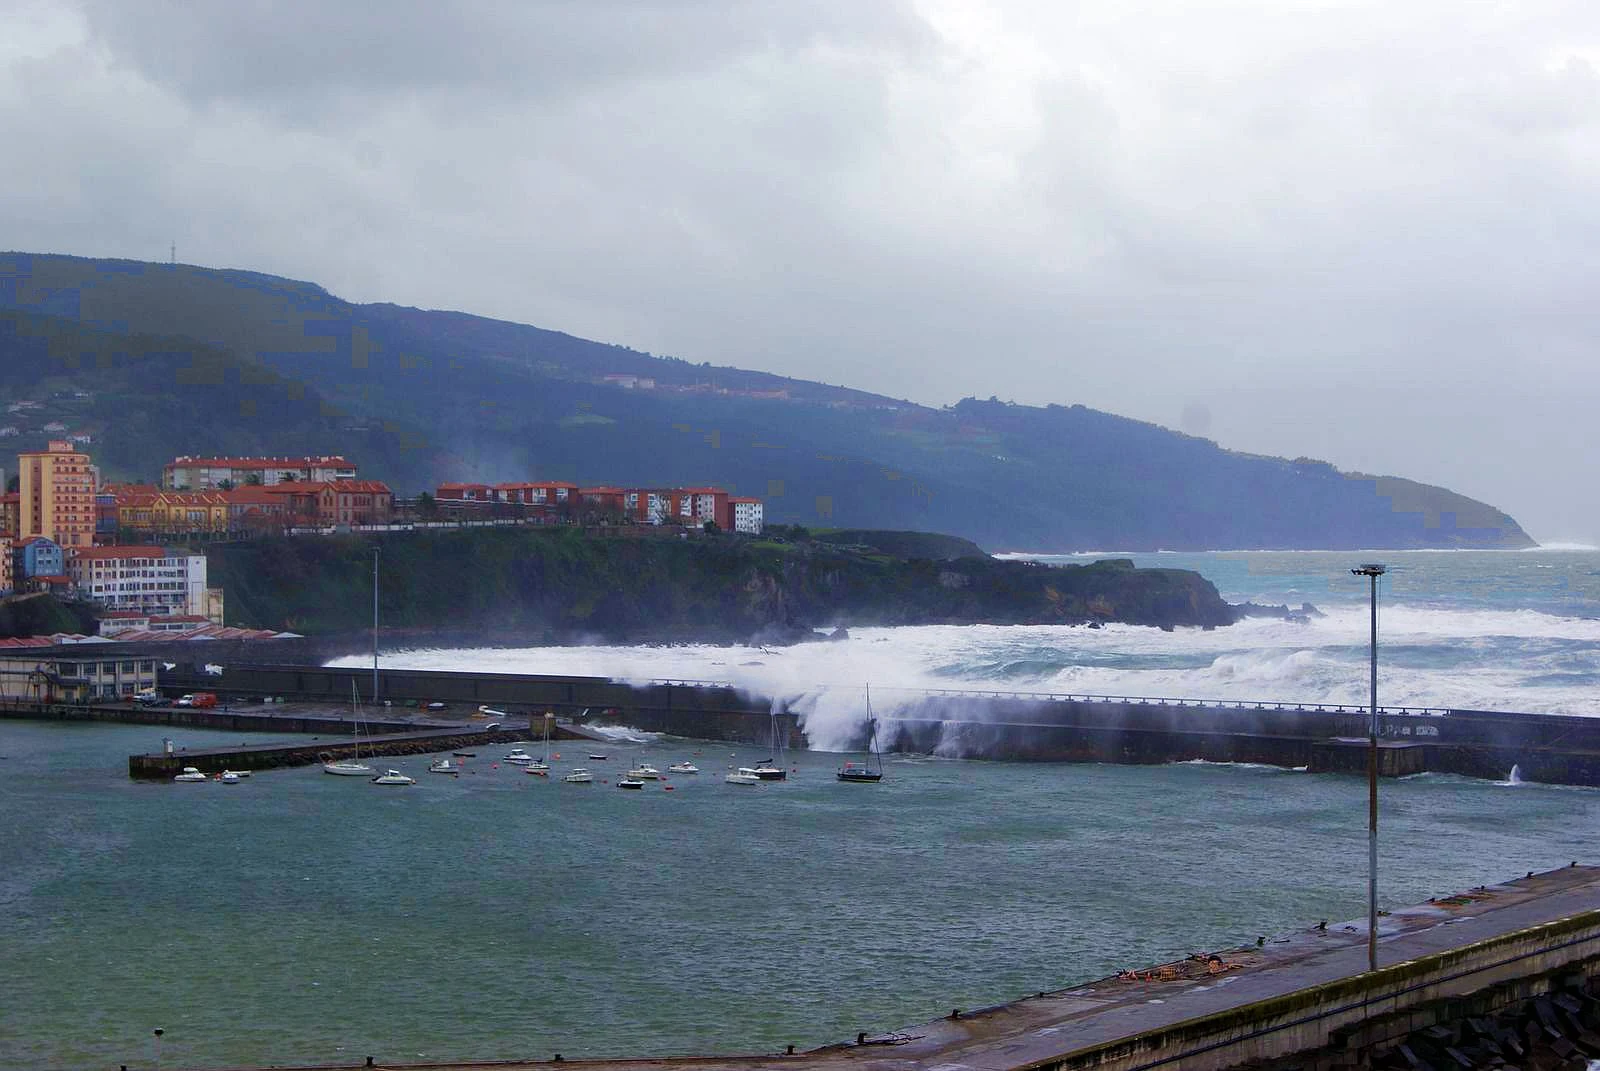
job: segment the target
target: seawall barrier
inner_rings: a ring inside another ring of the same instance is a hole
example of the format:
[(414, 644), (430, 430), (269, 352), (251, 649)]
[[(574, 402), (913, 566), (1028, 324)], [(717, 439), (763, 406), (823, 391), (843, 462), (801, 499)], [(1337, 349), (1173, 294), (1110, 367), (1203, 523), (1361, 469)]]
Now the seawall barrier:
[[(1192, 760), (1262, 763), (1322, 772), (1365, 773), (1369, 713), (1361, 706), (1018, 693), (1001, 691), (916, 691), (876, 689), (880, 740), (890, 750), (989, 760), (1151, 763)], [(725, 682), (671, 681), (630, 682), (593, 677), (381, 669), (378, 694), (392, 701), (438, 701), (457, 712), (483, 704), (521, 716), (548, 710), (578, 723), (612, 721), (671, 735), (759, 744), (768, 741), (774, 712), (790, 747), (805, 747), (803, 706), (785, 697), (753, 694)], [(1456, 709), (1379, 707), (1380, 773), (1393, 777), (1427, 770), (1503, 780), (1516, 767), (1527, 781), (1600, 786), (1600, 718)], [(162, 676), (168, 690), (203, 688), (234, 696), (271, 695), (332, 703), (347, 702), (353, 689), (370, 703), (372, 670), (313, 666), (228, 665), (221, 676)], [(856, 747), (867, 739), (864, 715)]]

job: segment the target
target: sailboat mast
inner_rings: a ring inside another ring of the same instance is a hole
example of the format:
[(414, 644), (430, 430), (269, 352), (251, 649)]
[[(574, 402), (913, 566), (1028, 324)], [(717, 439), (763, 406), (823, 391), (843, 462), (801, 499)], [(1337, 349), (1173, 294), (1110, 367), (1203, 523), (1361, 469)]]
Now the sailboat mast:
[(376, 707), (379, 697), (378, 636), (379, 557), (379, 548), (375, 546), (373, 550), (373, 615), (372, 638), (372, 704)]

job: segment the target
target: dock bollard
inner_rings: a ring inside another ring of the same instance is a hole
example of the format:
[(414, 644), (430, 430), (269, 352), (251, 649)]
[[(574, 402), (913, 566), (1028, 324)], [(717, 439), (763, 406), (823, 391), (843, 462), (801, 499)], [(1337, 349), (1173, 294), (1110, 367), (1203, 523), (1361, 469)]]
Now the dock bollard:
[(952, 1020), (959, 1019), (961, 1012), (962, 1011), (958, 1008), (952, 1010), (949, 1017)]
[(786, 1047), (786, 1055), (794, 1055), (794, 1045), (789, 1043)]
[(866, 1035), (864, 1031), (862, 1032), (858, 1032), (856, 1040), (856, 1045), (861, 1046), (865, 1044)]

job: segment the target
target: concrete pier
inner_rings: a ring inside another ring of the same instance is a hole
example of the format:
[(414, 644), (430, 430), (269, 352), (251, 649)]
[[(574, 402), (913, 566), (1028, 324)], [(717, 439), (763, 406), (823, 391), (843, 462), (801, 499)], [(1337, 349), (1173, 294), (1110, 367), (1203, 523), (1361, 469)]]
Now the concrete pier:
[(495, 1067), (507, 1071), (550, 1067), (553, 1062), (590, 1071), (748, 1071), (783, 1068), (793, 1071), (1152, 1071), (1159, 1068), (1216, 1071), (1256, 1062), (1295, 1058), (1303, 1067), (1360, 1066), (1414, 1031), (1465, 1016), (1488, 1015), (1524, 999), (1600, 975), (1600, 868), (1572, 866), (1398, 910), (1380, 920), (1379, 970), (1368, 973), (1365, 922), (1332, 924), (1242, 948), (1221, 950), (983, 1009), (955, 1009), (940, 1018), (888, 1033), (867, 1022), (855, 1040), (801, 1053), (589, 1061), (552, 1053), (548, 1061), (403, 1064), (375, 1055), (374, 1062), (347, 1065), (446, 1069)]
[[(486, 731), (473, 726), (413, 730), (376, 736), (316, 738), (307, 741), (248, 744), (196, 749), (186, 748), (129, 756), (129, 777), (138, 780), (169, 780), (189, 765), (205, 773), (220, 773), (225, 770), (248, 771), (307, 765), (339, 759), (426, 754), (529, 740), (531, 735), (527, 728)], [(560, 724), (552, 729), (551, 740), (599, 740), (604, 739)]]
[[(1195, 759), (1305, 767), (1317, 772), (1364, 773), (1370, 714), (1362, 705), (1249, 702), (961, 690), (908, 692), (885, 687), (877, 709), (881, 741), (892, 750), (967, 758), (1067, 762), (1160, 763)], [(627, 682), (600, 678), (383, 669), (380, 694), (395, 701), (430, 699), (461, 705), (487, 704), (512, 713), (549, 709), (575, 720), (622, 722), (640, 729), (694, 738), (765, 743), (775, 698), (741, 690), (728, 683), (684, 681)], [(1379, 707), (1380, 769), (1386, 777), (1432, 771), (1503, 780), (1516, 765), (1525, 781), (1600, 786), (1600, 717), (1450, 709)], [(162, 678), (164, 687), (338, 702), (370, 686), (370, 670), (303, 666), (229, 666), (219, 678)], [(784, 711), (779, 720), (792, 748), (805, 747), (798, 716)]]

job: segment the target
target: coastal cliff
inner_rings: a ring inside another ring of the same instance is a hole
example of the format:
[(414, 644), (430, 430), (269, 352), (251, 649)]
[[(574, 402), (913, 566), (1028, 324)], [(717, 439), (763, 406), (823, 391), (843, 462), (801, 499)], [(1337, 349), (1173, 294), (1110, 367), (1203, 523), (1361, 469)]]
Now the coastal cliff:
[(380, 548), (380, 614), (386, 632), (449, 633), (455, 643), (469, 638), (547, 642), (785, 642), (813, 636), (813, 630), (866, 625), (951, 624), (1087, 624), (1118, 622), (1166, 628), (1230, 624), (1235, 614), (1209, 581), (1189, 570), (1138, 569), (1124, 559), (1061, 567), (967, 555), (946, 560), (896, 557), (864, 542), (840, 545), (807, 538), (775, 540), (706, 533), (680, 537), (645, 534), (597, 535), (576, 530), (482, 529), (396, 533), (376, 541), (367, 537), (281, 538), (208, 548), (210, 581), (225, 587), (229, 624), (320, 634), (358, 631), (371, 625), (373, 547)]

